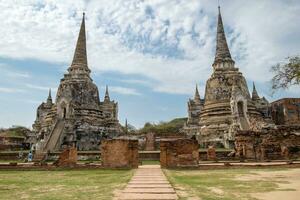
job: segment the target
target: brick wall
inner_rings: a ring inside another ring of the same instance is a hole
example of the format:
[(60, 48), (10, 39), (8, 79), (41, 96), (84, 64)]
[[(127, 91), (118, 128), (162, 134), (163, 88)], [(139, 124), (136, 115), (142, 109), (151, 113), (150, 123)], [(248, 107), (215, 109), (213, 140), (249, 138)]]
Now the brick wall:
[(166, 168), (179, 167), (198, 166), (199, 156), (198, 146), (199, 147), (197, 140), (185, 139), (171, 139), (169, 140), (161, 140), (160, 143), (160, 151), (161, 149), (160, 157), (160, 161), (161, 167)]
[(63, 167), (66, 167), (75, 166), (77, 162), (77, 149), (74, 147), (69, 147), (65, 149), (60, 153), (58, 160), (55, 163), (55, 165)]
[(139, 163), (138, 146), (138, 140), (122, 139), (113, 139), (109, 140), (102, 140), (101, 145), (101, 156), (102, 164), (104, 167), (111, 168), (137, 168)]
[(271, 129), (267, 131), (262, 132), (248, 131), (238, 131), (235, 137), (236, 153), (238, 157), (249, 159), (270, 160), (276, 159), (299, 158), (300, 154), (300, 126), (278, 126), (277, 129)]

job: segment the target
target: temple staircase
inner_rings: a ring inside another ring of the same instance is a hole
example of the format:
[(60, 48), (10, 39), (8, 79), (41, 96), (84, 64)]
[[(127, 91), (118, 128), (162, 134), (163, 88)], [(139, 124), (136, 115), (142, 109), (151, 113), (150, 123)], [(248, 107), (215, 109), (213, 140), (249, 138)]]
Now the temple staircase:
[(65, 122), (64, 119), (58, 119), (49, 137), (45, 146), (44, 147), (43, 151), (46, 152), (50, 151), (54, 151), (57, 145), (61, 135), (63, 131), (65, 126)]

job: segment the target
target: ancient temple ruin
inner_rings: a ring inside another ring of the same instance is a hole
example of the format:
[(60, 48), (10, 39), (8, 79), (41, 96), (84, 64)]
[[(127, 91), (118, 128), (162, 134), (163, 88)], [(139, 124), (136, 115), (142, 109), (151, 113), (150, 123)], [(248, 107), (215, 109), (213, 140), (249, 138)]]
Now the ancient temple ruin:
[[(217, 26), (216, 51), (213, 65), (213, 73), (206, 83), (205, 95), (204, 100), (199, 102), (199, 109), (197, 109), (197, 116), (191, 118), (190, 115), (195, 109), (190, 102), (189, 105), (189, 117), (184, 130), (188, 133), (192, 132), (198, 135), (198, 140), (201, 145), (206, 146), (210, 144), (228, 148), (234, 146), (234, 135), (237, 130), (247, 130), (252, 129), (252, 123), (251, 119), (262, 119), (263, 114), (269, 103), (263, 98), (262, 100), (258, 95), (255, 88), (251, 98), (246, 81), (243, 75), (235, 65), (235, 62), (232, 58), (227, 43), (222, 20), (221, 12), (219, 7), (218, 21)], [(193, 102), (196, 102), (196, 94), (195, 99)]]
[(300, 125), (300, 98), (284, 98), (275, 101), (271, 103), (271, 107), (270, 110), (272, 118), (276, 125)]
[(188, 104), (187, 102), (188, 108), (188, 118), (186, 124), (185, 124), (183, 129), (185, 133), (186, 133), (190, 136), (197, 134), (199, 127), (199, 123), (201, 111), (203, 108), (204, 103), (204, 99), (201, 99), (200, 96), (198, 89), (198, 87), (196, 84), (195, 94), (193, 99), (189, 99)]
[(109, 96), (108, 87), (106, 89), (104, 101), (100, 101), (98, 89), (90, 76), (91, 71), (88, 66), (86, 47), (85, 17), (83, 13), (83, 17), (72, 63), (67, 72), (61, 80), (56, 97), (55, 102), (53, 104), (50, 91), (46, 103), (43, 103), (38, 107), (36, 119), (33, 125), (33, 129), (38, 138), (36, 149), (44, 152), (61, 150), (63, 145), (76, 146), (78, 150), (99, 150), (99, 145), (102, 138), (113, 137), (119, 134), (121, 129), (118, 119), (118, 103), (111, 100)]
[(265, 97), (259, 97), (259, 96), (254, 83), (253, 83), (252, 100), (254, 104), (257, 109), (261, 114), (262, 116), (266, 118), (270, 118), (271, 117), (270, 108), (270, 104)]

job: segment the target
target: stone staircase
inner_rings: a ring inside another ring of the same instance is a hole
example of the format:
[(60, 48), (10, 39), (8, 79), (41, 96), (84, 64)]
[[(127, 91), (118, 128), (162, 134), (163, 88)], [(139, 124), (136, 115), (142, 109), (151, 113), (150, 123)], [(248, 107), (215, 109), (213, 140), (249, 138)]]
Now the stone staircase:
[(134, 175), (123, 191), (115, 196), (114, 200), (177, 200), (178, 197), (175, 191), (165, 176), (161, 169), (159, 165), (146, 165), (142, 166), (139, 166)]
[(51, 133), (43, 150), (44, 152), (53, 151), (55, 148), (57, 144), (64, 129), (65, 123), (63, 119), (59, 119), (56, 123), (54, 128)]

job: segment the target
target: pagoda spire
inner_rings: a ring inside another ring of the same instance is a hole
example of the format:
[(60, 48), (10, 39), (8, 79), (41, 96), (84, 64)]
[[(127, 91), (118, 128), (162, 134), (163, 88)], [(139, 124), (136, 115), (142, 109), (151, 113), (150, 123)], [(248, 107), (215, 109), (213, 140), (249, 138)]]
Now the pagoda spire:
[[(220, 6), (218, 6), (218, 18), (217, 29), (216, 44), (216, 48), (215, 59), (213, 65), (214, 68), (224, 68), (233, 67), (234, 65), (234, 61), (232, 60), (230, 52), (228, 46), (224, 29), (223, 22), (220, 9)], [(228, 65), (224, 64), (226, 63), (230, 64)]]
[(196, 83), (196, 88), (194, 98), (195, 103), (196, 102), (200, 102), (201, 101), (200, 96), (198, 89), (198, 85)]
[(107, 84), (106, 87), (106, 88), (104, 100), (105, 101), (109, 102), (110, 100), (108, 88)]
[(83, 15), (80, 29), (74, 54), (72, 63), (68, 70), (70, 74), (90, 74), (90, 70), (88, 67), (87, 56), (86, 45), (86, 41), (85, 22), (85, 13), (83, 13)]
[(253, 87), (252, 96), (252, 100), (259, 100), (260, 98), (257, 92), (254, 81), (253, 83)]
[(50, 87), (48, 96), (47, 100), (47, 104), (52, 104), (51, 90), (51, 89)]

